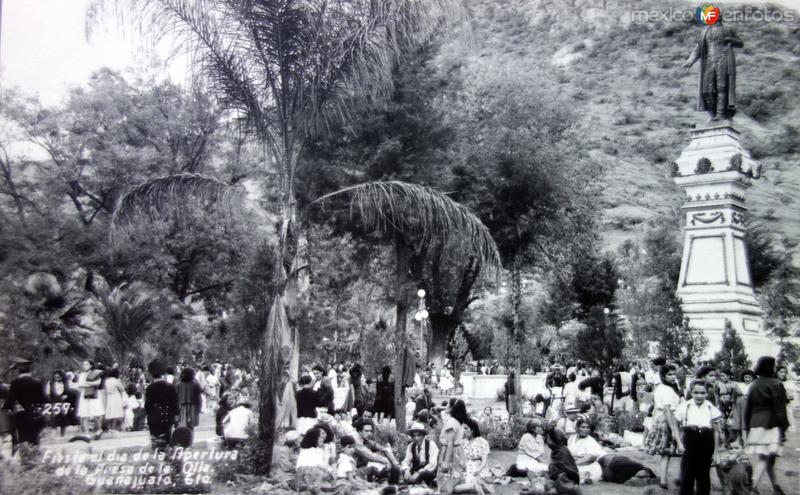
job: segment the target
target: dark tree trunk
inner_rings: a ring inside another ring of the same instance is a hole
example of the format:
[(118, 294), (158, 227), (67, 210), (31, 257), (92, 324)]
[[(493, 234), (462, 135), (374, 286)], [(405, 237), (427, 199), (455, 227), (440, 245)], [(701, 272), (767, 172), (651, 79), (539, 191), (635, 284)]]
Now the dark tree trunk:
[(395, 275), (395, 301), (396, 309), (395, 334), (394, 393), (394, 402), (395, 418), (398, 431), (405, 431), (405, 391), (403, 385), (405, 352), (406, 348), (406, 325), (409, 308), (409, 303), (414, 287), (410, 275), (413, 253), (412, 247), (401, 234), (395, 233), (396, 270)]
[(520, 405), (521, 399), (521, 352), (525, 334), (524, 322), (521, 315), (522, 297), (522, 275), (521, 262), (516, 258), (513, 263), (511, 277), (512, 315), (513, 319), (512, 330), (514, 339), (512, 340), (517, 346), (515, 368), (514, 392), (515, 390), (515, 409), (517, 415), (521, 414), (521, 409)]

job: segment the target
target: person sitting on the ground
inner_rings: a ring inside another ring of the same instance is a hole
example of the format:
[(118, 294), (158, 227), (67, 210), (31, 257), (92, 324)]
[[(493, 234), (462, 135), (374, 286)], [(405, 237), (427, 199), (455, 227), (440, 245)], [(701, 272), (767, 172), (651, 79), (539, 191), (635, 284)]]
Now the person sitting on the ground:
[(557, 428), (551, 428), (546, 432), (545, 441), (551, 451), (550, 458), (550, 463), (548, 467), (548, 478), (554, 482), (558, 493), (580, 493), (578, 486), (580, 482), (580, 475), (575, 461), (567, 446), (568, 441), (565, 433), (561, 430)]
[(318, 426), (314, 426), (307, 431), (302, 439), (296, 465), (297, 481), (298, 487), (318, 488), (324, 483), (332, 478), (331, 468), (323, 447), (326, 438), (326, 434), (324, 430)]
[[(335, 468), (337, 460), (337, 455), (335, 437), (334, 431), (331, 425), (328, 421), (324, 421), (320, 420), (315, 426), (323, 430), (325, 434), (325, 438), (322, 447), (325, 454), (325, 459), (329, 462), (332, 471)], [(323, 415), (330, 418), (328, 414)], [(328, 379), (325, 376), (323, 380)]]
[(521, 438), (518, 447), (518, 453), (516, 459), (516, 463), (509, 468), (507, 475), (514, 477), (524, 477), (532, 473), (546, 472), (549, 466), (541, 461), (544, 454), (544, 425), (541, 419), (534, 419), (527, 422), (526, 432)]
[(425, 388), (422, 393), (417, 399), (415, 403), (414, 415), (418, 414), (421, 410), (426, 410), (430, 412), (435, 406), (433, 399), (431, 389)]
[(591, 427), (587, 419), (583, 418), (579, 418), (576, 423), (577, 433), (568, 439), (568, 447), (578, 467), (583, 482), (598, 481), (602, 479), (602, 469), (600, 465), (597, 461), (608, 453), (591, 435)]
[(300, 436), (298, 432), (294, 430), (286, 431), (283, 445), (279, 448), (277, 469), (274, 477), (279, 481), (284, 481), (293, 478), (296, 473), (296, 467), (300, 449)]
[(366, 488), (366, 481), (358, 476), (357, 465), (354, 457), (356, 445), (354, 437), (347, 435), (342, 437), (340, 441), (341, 451), (337, 460), (337, 490), (341, 489), (343, 493), (350, 493), (350, 489), (361, 489)]
[(249, 427), (257, 421), (248, 398), (241, 394), (235, 393), (231, 393), (228, 400), (237, 405), (222, 419), (223, 433), (223, 439), (227, 448), (232, 449), (237, 448), (249, 438)]
[(572, 407), (565, 410), (566, 416), (559, 419), (556, 423), (556, 427), (562, 430), (568, 436), (576, 433), (576, 429), (579, 411), (578, 407)]
[(386, 445), (382, 446), (378, 444), (374, 436), (374, 424), (370, 421), (360, 421), (356, 427), (363, 443), (356, 445), (355, 451), (357, 464), (360, 470), (368, 481), (372, 481), (376, 479), (381, 479), (388, 478), (390, 484), (396, 484), (399, 482), (401, 471), (397, 460), (390, 445)]
[(424, 424), (415, 421), (407, 433), (413, 440), (408, 444), (402, 464), (403, 474), (403, 480), (409, 484), (417, 484), (426, 483), (429, 487), (434, 483), (436, 476), (437, 465), (439, 453), (438, 447), (436, 443), (427, 438), (427, 431)]
[(357, 427), (358, 423), (363, 422), (373, 422), (373, 411), (370, 409), (365, 409), (359, 414), (353, 416), (352, 422), (352, 426)]
[(474, 493), (480, 495), (487, 493), (493, 493), (493, 489), (486, 479), (491, 475), (487, 468), (490, 445), (481, 435), (478, 423), (473, 418), (468, 418), (462, 426), (463, 432), (463, 438), (465, 441), (463, 452), (466, 460), (466, 467), (463, 482), (455, 486), (454, 493)]
[(423, 410), (414, 415), (414, 420), (424, 424), (431, 428), (435, 428), (438, 423), (437, 418), (427, 410)]

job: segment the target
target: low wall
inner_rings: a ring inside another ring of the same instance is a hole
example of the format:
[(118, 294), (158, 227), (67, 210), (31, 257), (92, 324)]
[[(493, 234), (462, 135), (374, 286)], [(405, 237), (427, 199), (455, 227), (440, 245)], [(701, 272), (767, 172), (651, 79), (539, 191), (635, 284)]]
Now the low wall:
[[(503, 388), (507, 379), (507, 375), (482, 375), (471, 372), (463, 372), (460, 376), (460, 380), (463, 387), (463, 395), (467, 397), (484, 399), (497, 397), (497, 391)], [(522, 393), (527, 396), (532, 397), (545, 390), (545, 384), (546, 374), (542, 373), (532, 375), (521, 375), (521, 385)]]

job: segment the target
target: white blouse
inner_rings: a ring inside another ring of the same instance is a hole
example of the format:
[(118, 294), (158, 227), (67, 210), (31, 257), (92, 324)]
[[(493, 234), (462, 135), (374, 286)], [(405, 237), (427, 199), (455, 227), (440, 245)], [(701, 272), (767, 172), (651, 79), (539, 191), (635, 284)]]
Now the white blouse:
[(663, 415), (664, 407), (669, 406), (669, 409), (674, 412), (677, 408), (681, 401), (681, 399), (671, 386), (660, 384), (655, 389), (653, 394), (654, 404), (654, 409), (653, 416), (654, 420)]

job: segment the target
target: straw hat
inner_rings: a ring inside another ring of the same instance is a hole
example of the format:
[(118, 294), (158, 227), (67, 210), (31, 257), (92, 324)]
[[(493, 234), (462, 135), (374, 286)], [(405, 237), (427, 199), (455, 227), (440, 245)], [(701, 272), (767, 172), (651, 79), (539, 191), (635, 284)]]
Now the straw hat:
[(415, 421), (411, 425), (411, 427), (407, 430), (407, 434), (409, 435), (413, 435), (418, 433), (423, 435), (427, 435), (427, 431), (424, 425), (420, 422)]

